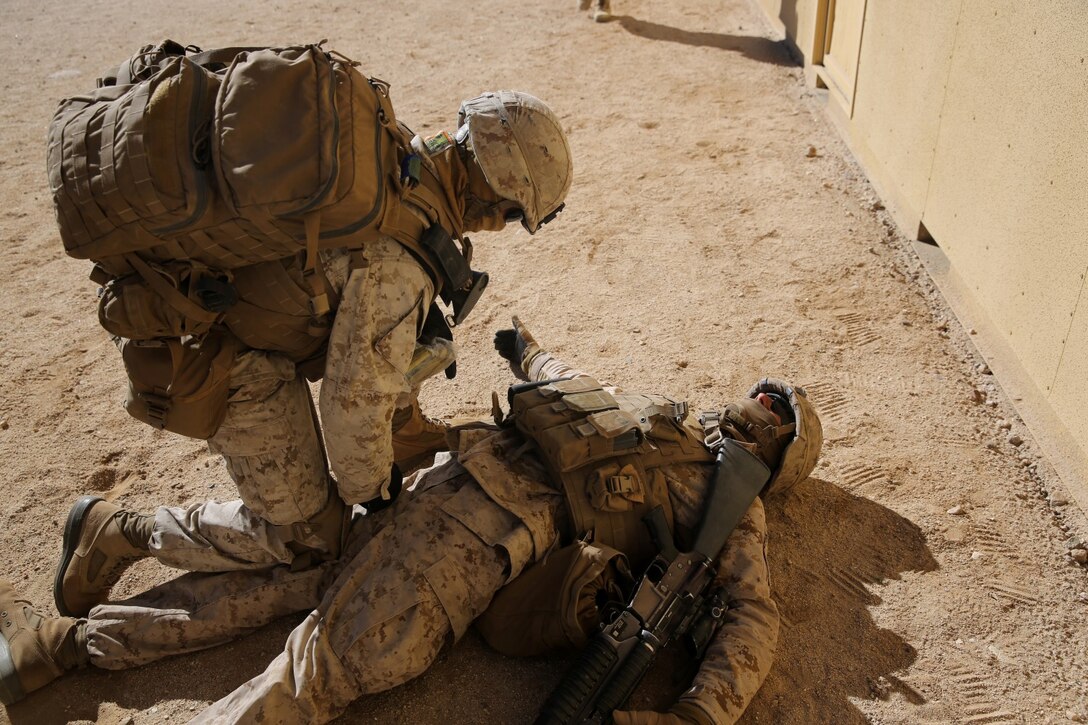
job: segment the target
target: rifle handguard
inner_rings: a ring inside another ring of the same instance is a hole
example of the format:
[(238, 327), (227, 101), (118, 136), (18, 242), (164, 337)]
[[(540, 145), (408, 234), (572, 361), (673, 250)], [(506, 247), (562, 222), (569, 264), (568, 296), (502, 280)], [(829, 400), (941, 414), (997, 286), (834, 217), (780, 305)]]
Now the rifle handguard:
[(597, 691), (603, 678), (611, 671), (618, 657), (618, 653), (599, 638), (594, 637), (582, 652), (576, 664), (564, 677), (545, 702), (534, 725), (577, 725), (584, 721), (582, 713), (589, 705), (588, 699)]
[(594, 711), (602, 716), (602, 722), (611, 722), (611, 712), (622, 707), (645, 676), (656, 656), (656, 648), (643, 639), (628, 656), (621, 667), (608, 682), (597, 701)]

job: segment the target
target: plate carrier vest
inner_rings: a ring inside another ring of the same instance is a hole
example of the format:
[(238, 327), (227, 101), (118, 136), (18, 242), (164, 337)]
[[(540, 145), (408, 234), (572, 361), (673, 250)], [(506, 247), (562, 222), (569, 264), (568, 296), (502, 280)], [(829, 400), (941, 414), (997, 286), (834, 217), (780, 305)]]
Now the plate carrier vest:
[(534, 442), (551, 475), (562, 485), (575, 537), (590, 535), (594, 541), (614, 548), (628, 555), (633, 570), (639, 571), (657, 552), (642, 518), (660, 504), (674, 533), (673, 513), (662, 467), (684, 463), (713, 463), (714, 457), (704, 444), (702, 431), (684, 424), (688, 404), (660, 395), (610, 394), (593, 378), (580, 377), (511, 388), (510, 395), (511, 417), (518, 431)]

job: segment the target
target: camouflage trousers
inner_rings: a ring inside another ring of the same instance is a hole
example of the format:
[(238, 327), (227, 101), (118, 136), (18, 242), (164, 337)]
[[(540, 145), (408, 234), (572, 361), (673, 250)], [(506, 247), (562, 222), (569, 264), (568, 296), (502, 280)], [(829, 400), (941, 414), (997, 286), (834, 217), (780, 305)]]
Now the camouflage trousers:
[[(533, 507), (528, 520), (511, 514), (509, 506), (535, 498), (529, 481), (507, 467), (504, 505), (497, 505), (491, 485), (499, 483), (499, 468), (483, 467), (493, 477), (479, 480), (445, 454), (443, 461), (419, 475), (416, 486), (388, 510), (355, 518), (343, 558), (296, 571), (287, 566), (212, 574), (189, 573), (129, 601), (99, 605), (91, 610), (85, 626), (91, 665), (117, 670), (224, 643), (288, 613), (314, 609), (292, 633), (283, 652), (259, 675), (214, 704), (197, 718), (198, 722), (320, 723), (337, 716), (354, 698), (398, 686), (425, 671), (445, 645), (456, 640), (489, 605), (495, 593), (554, 545), (563, 497), (550, 495)], [(770, 593), (765, 556), (766, 528), (762, 504), (757, 498), (732, 535), (716, 567), (729, 613), (708, 649), (691, 687), (676, 703), (693, 722), (735, 722), (769, 671), (779, 626), (778, 612)], [(705, 475), (697, 465), (677, 474), (702, 480)], [(697, 508), (685, 517), (696, 521)]]
[(289, 612), (317, 607), (291, 634), (284, 651), (260, 674), (205, 710), (196, 722), (320, 723), (336, 717), (355, 698), (395, 687), (426, 671), (444, 646), (458, 639), (486, 608), (497, 590), (520, 572), (512, 571), (507, 550), (524, 550), (530, 533), (518, 519), (488, 498), (477, 482), (453, 460), (423, 476), (416, 490), (403, 496), (391, 509), (356, 519), (344, 558), (296, 573), (283, 565), (263, 570), (185, 575), (128, 602), (102, 604), (92, 609), (86, 626), (92, 665), (108, 669), (132, 667), (169, 655), (205, 648), (237, 637)]
[[(341, 300), (330, 336), (319, 405), (326, 428), (324, 447), (308, 383), (289, 359), (274, 353), (250, 350), (238, 356), (231, 374), (231, 391), (225, 421), (208, 443), (211, 450), (222, 455), (241, 501), (158, 508), (151, 545), (153, 555), (167, 565), (194, 571), (223, 571), (290, 563), (300, 549), (324, 551), (330, 548), (307, 523), (337, 496), (350, 505), (385, 494), (393, 458), (390, 426), (395, 407), (407, 400), (411, 392), (406, 376), (420, 328), (433, 295), (433, 283), (418, 262), (396, 242), (385, 237), (367, 245), (360, 264), (352, 270), (347, 253), (326, 256), (326, 271)], [(330, 465), (336, 479), (333, 485), (328, 473)]]

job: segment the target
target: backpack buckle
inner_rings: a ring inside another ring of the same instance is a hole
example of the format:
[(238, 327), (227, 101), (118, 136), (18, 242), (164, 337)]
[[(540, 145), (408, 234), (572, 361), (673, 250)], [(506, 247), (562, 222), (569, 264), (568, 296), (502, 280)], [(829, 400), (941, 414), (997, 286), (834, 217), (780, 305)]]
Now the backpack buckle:
[(171, 402), (168, 398), (151, 393), (139, 393), (137, 397), (145, 404), (149, 424), (161, 430), (165, 428), (166, 424), (166, 417), (171, 407)]

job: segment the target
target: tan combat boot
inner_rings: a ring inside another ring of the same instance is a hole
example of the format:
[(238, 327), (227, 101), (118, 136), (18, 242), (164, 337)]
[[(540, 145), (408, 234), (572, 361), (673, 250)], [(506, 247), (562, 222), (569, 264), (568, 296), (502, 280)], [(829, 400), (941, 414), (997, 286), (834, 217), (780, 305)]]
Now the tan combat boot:
[(77, 500), (70, 512), (64, 530), (62, 554), (55, 578), (54, 591), (56, 607), (61, 614), (66, 616), (85, 617), (92, 607), (106, 601), (110, 589), (128, 566), (137, 560), (149, 555), (149, 543), (154, 517), (128, 512), (113, 504), (95, 496), (85, 496)]
[(34, 610), (29, 601), (19, 598), (9, 582), (0, 580), (0, 702), (6, 706), (21, 700), (25, 695), (46, 685), (67, 671), (87, 664), (88, 656), (84, 623), (74, 618), (43, 617)]
[(393, 431), (392, 437), (395, 461), (400, 469), (405, 473), (422, 463), (437, 452), (450, 450), (445, 433), (450, 429), (447, 424), (428, 417), (422, 413), (418, 400), (414, 399), (410, 406), (395, 410), (392, 423)]

